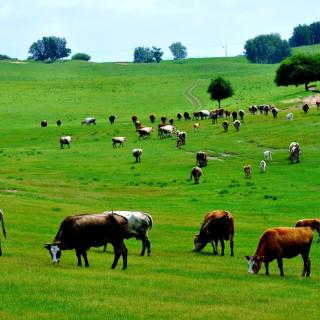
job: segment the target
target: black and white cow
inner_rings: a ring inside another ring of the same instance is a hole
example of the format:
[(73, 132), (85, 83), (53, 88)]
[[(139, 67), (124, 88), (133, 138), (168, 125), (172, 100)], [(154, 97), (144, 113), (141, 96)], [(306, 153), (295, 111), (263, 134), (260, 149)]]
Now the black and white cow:
[(65, 145), (69, 146), (67, 147), (70, 148), (70, 145), (72, 138), (71, 136), (64, 136), (60, 137), (60, 146), (62, 150), (64, 148), (64, 144)]
[(93, 124), (96, 125), (96, 118), (92, 117), (88, 117), (84, 119), (81, 123), (82, 125), (84, 124), (89, 125)]

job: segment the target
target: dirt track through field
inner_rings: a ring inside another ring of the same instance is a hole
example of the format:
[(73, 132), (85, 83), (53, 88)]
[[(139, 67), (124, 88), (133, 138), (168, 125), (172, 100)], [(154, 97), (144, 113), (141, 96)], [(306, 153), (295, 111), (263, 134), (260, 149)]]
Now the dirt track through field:
[(199, 86), (202, 81), (202, 80), (199, 79), (189, 87), (183, 91), (183, 94), (186, 98), (195, 108), (195, 109), (200, 107), (202, 106), (202, 102), (201, 102), (200, 98), (196, 97), (194, 94), (194, 90)]

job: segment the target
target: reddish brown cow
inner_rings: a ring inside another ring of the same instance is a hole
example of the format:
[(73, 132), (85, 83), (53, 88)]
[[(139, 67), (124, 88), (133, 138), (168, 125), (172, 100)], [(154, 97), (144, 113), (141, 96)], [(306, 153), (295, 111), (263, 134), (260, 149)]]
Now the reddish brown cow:
[(154, 124), (156, 117), (153, 113), (151, 114), (150, 114), (149, 118), (152, 124), (153, 122)]
[(190, 179), (194, 178), (195, 182), (195, 184), (198, 184), (199, 182), (199, 180), (202, 174), (202, 169), (200, 167), (196, 166), (192, 169), (190, 176)]
[(299, 220), (296, 224), (295, 227), (309, 227), (318, 232), (318, 238), (317, 242), (320, 243), (320, 219), (301, 219), (303, 220)]
[(313, 233), (311, 228), (307, 227), (295, 228), (279, 227), (275, 228), (267, 229), (262, 235), (259, 241), (259, 243), (254, 256), (246, 256), (248, 263), (248, 272), (252, 274), (258, 273), (263, 262), (265, 263), (266, 275), (269, 275), (269, 263), (276, 259), (280, 270), (280, 276), (284, 276), (282, 258), (292, 258), (300, 254), (303, 256), (304, 266), (302, 276), (309, 276), (310, 272), (311, 262), (309, 257), (309, 253), (313, 237)]
[(135, 124), (135, 123), (138, 119), (139, 118), (135, 115), (132, 115), (131, 119), (134, 124)]
[(225, 246), (224, 244), (224, 240), (230, 240), (231, 257), (234, 255), (233, 247), (234, 249), (234, 240), (233, 242), (234, 234), (234, 219), (231, 214), (227, 211), (222, 210), (218, 210), (207, 213), (201, 226), (199, 234), (195, 236), (194, 244), (195, 246), (194, 251), (199, 252), (205, 247), (207, 243), (211, 243), (213, 247), (213, 254), (216, 255), (218, 254), (217, 246), (219, 240), (221, 244), (221, 255), (224, 256), (224, 250)]

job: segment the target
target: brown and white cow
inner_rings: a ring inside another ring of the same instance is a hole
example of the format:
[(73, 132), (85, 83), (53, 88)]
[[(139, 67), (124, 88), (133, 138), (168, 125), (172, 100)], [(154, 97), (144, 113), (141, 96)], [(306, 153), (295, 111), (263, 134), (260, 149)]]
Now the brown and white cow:
[(224, 256), (224, 250), (225, 246), (224, 244), (224, 240), (230, 240), (231, 257), (234, 255), (234, 239), (234, 219), (232, 215), (228, 211), (222, 210), (218, 210), (207, 213), (201, 226), (199, 234), (195, 236), (194, 243), (194, 251), (199, 252), (205, 247), (207, 243), (211, 243), (213, 247), (213, 254), (216, 255), (218, 254), (217, 246), (219, 240), (221, 244), (221, 255)]
[[(4, 237), (6, 238), (6, 231), (4, 225), (4, 215), (2, 210), (0, 208), (0, 220), (2, 225), (2, 229)], [(2, 256), (1, 241), (0, 242), (0, 256)]]
[(254, 274), (259, 272), (263, 261), (266, 269), (266, 275), (269, 275), (269, 263), (276, 259), (280, 270), (280, 276), (284, 276), (282, 258), (292, 258), (300, 254), (303, 256), (304, 266), (302, 276), (309, 276), (310, 272), (311, 262), (309, 257), (309, 253), (313, 237), (312, 229), (308, 227), (295, 228), (281, 227), (268, 229), (262, 234), (254, 256), (245, 256), (248, 261), (248, 273)]
[(198, 151), (196, 155), (196, 165), (199, 165), (199, 167), (205, 167), (208, 163), (208, 158), (207, 153), (202, 151)]
[(250, 165), (247, 165), (243, 167), (243, 171), (244, 171), (245, 178), (251, 178), (251, 176), (252, 170)]
[(193, 167), (191, 171), (190, 177), (191, 181), (193, 177), (195, 181), (195, 184), (198, 184), (199, 182), (199, 180), (202, 174), (202, 169), (200, 167), (196, 166), (194, 167)]
[(299, 220), (296, 224), (295, 227), (309, 227), (318, 232), (318, 238), (317, 242), (320, 243), (320, 219), (301, 219), (303, 220)]
[(85, 262), (85, 266), (89, 268), (89, 263), (87, 257), (87, 250), (91, 247), (99, 247), (104, 246), (107, 242), (113, 245), (115, 254), (112, 268), (115, 268), (121, 255), (123, 259), (123, 269), (127, 269), (127, 249), (123, 240), (125, 236), (127, 225), (127, 220), (122, 216), (114, 214), (109, 215), (99, 214), (85, 214), (66, 217), (62, 222), (58, 232), (53, 242), (45, 245), (45, 247), (49, 250), (53, 263), (58, 263), (60, 260), (62, 250), (70, 250), (75, 249), (78, 262), (78, 266), (82, 266), (81, 257), (82, 256)]

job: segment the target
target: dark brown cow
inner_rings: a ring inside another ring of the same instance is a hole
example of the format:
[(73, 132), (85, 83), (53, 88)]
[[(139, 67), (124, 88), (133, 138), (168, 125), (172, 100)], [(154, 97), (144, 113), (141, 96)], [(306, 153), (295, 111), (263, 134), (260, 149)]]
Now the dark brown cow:
[(198, 112), (193, 112), (193, 116), (192, 120), (199, 120), (200, 116), (200, 113)]
[(309, 227), (318, 232), (318, 238), (317, 242), (320, 243), (320, 219), (301, 219), (303, 220), (299, 220), (296, 224), (295, 227)]
[(308, 104), (304, 104), (302, 107), (303, 110), (306, 115), (308, 111), (309, 109), (309, 108)]
[(247, 165), (243, 167), (243, 171), (244, 171), (245, 178), (251, 178), (251, 176), (252, 170), (250, 165)]
[(199, 165), (199, 167), (205, 167), (207, 165), (208, 161), (208, 157), (206, 152), (200, 151), (198, 153), (197, 151), (196, 158), (196, 165)]
[(240, 109), (242, 110), (239, 110), (239, 115), (241, 120), (243, 121), (243, 119), (245, 114), (244, 110)]
[(174, 119), (172, 118), (169, 119), (169, 124), (172, 125), (174, 124)]
[(123, 262), (123, 269), (127, 269), (127, 249), (123, 240), (124, 239), (127, 225), (127, 221), (124, 217), (114, 214), (109, 215), (99, 214), (85, 214), (66, 217), (62, 222), (58, 232), (53, 242), (44, 246), (50, 251), (53, 262), (58, 263), (61, 256), (61, 250), (70, 250), (75, 249), (78, 262), (78, 266), (82, 266), (81, 256), (84, 258), (85, 266), (89, 268), (89, 263), (87, 257), (87, 250), (91, 247), (97, 247), (104, 246), (107, 242), (113, 245), (115, 254), (112, 266), (113, 270), (115, 268), (120, 257), (122, 254)]
[(42, 120), (41, 123), (41, 127), (47, 127), (48, 123), (47, 120)]
[(224, 120), (226, 121), (223, 121), (222, 125), (225, 132), (229, 131), (228, 130), (229, 125), (228, 121)]
[(248, 272), (252, 274), (258, 273), (263, 261), (266, 269), (266, 275), (269, 275), (269, 263), (276, 259), (280, 270), (280, 276), (284, 276), (282, 258), (292, 258), (300, 254), (303, 256), (304, 266), (302, 276), (309, 276), (310, 272), (311, 262), (309, 257), (309, 253), (313, 237), (313, 233), (311, 228), (307, 227), (295, 228), (279, 227), (275, 228), (267, 229), (262, 235), (259, 241), (259, 243), (254, 256), (246, 256), (248, 263)]
[(160, 118), (162, 123), (166, 123), (167, 119), (168, 118), (164, 115), (162, 115), (161, 118)]
[[(6, 239), (6, 231), (4, 225), (4, 215), (2, 210), (0, 208), (0, 219), (1, 221), (3, 234)], [(0, 242), (0, 256), (2, 256), (1, 241)]]
[(198, 184), (199, 182), (199, 180), (202, 174), (202, 169), (200, 167), (196, 166), (192, 169), (190, 176), (190, 179), (194, 178), (195, 182), (195, 184)]
[(177, 115), (177, 119), (180, 121), (182, 118), (182, 114), (180, 111)]
[(154, 124), (156, 117), (153, 113), (151, 114), (150, 114), (149, 118), (152, 124), (153, 122)]
[(217, 248), (219, 240), (221, 244), (221, 255), (224, 256), (224, 250), (225, 246), (224, 244), (224, 240), (230, 240), (231, 257), (234, 255), (234, 218), (228, 211), (220, 210), (210, 212), (206, 215), (202, 224), (200, 230), (199, 234), (195, 236), (194, 244), (195, 246), (194, 251), (199, 252), (210, 242), (213, 247), (213, 254), (215, 255), (219, 254)]
[(184, 119), (187, 120), (191, 120), (191, 118), (189, 112), (184, 112)]
[(226, 118), (230, 118), (231, 112), (227, 110), (225, 110), (224, 113)]
[(135, 123), (138, 119), (139, 118), (135, 115), (132, 115), (131, 119), (134, 124), (135, 124)]
[(320, 108), (320, 101), (316, 101), (317, 110), (319, 110)]
[(248, 108), (248, 109), (251, 114), (255, 115), (256, 114), (258, 110), (257, 106), (253, 105)]
[(57, 120), (56, 124), (58, 125), (56, 126), (61, 126), (62, 123), (61, 120)]
[(109, 120), (110, 124), (114, 124), (116, 117), (116, 115), (111, 115), (110, 117), (109, 115)]
[(232, 115), (233, 121), (237, 120), (238, 113), (235, 111), (234, 111), (230, 114)]
[(272, 107), (271, 111), (273, 115), (273, 118), (276, 119), (278, 114), (278, 108), (274, 107)]

